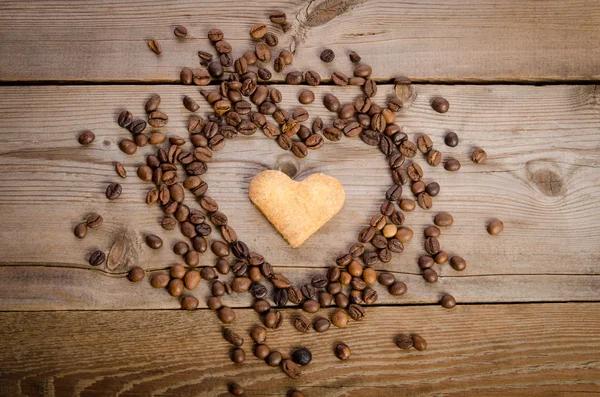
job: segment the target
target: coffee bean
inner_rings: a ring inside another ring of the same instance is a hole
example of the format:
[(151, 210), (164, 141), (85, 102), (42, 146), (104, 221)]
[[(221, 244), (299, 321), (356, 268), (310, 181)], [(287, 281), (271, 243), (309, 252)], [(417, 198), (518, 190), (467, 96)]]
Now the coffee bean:
[(331, 94), (326, 94), (323, 99), (324, 106), (330, 111), (332, 112), (336, 112), (338, 111), (340, 107), (340, 103), (337, 97)]
[(261, 359), (265, 359), (270, 353), (270, 348), (265, 344), (259, 344), (255, 346), (254, 350), (254, 354), (257, 358)]
[(137, 151), (137, 147), (136, 143), (132, 140), (128, 139), (122, 139), (119, 143), (119, 147), (121, 151), (129, 155), (133, 154)]
[(186, 37), (187, 33), (187, 28), (181, 25), (179, 25), (175, 27), (174, 32), (175, 36), (179, 38), (183, 38)]
[(405, 221), (405, 216), (401, 211), (397, 211), (395, 210), (389, 217), (391, 222), (396, 225), (402, 225)]
[(159, 111), (154, 111), (149, 114), (148, 119), (148, 124), (149, 124), (154, 127), (161, 127), (167, 124), (168, 120), (168, 116), (164, 113)]
[(182, 295), (184, 291), (184, 284), (182, 280), (180, 279), (171, 279), (167, 287), (168, 293), (172, 296), (177, 297)]
[(97, 228), (101, 226), (103, 222), (103, 217), (100, 215), (96, 213), (92, 213), (87, 216), (86, 222), (86, 226), (90, 228)]
[(222, 332), (223, 334), (224, 339), (231, 344), (237, 347), (243, 346), (244, 340), (232, 330), (228, 328), (223, 328)]
[(106, 257), (105, 253), (101, 251), (95, 251), (91, 253), (91, 254), (88, 261), (91, 266), (98, 266), (105, 262)]
[(420, 152), (425, 154), (426, 153), (430, 151), (433, 146), (433, 143), (431, 139), (428, 135), (424, 134), (421, 134), (417, 139), (417, 147)]
[(284, 306), (287, 304), (288, 300), (288, 293), (287, 289), (277, 289), (274, 294), (274, 301), (277, 306)]
[(161, 97), (157, 94), (152, 94), (150, 98), (148, 100), (145, 105), (145, 112), (150, 113), (157, 110), (159, 106), (161, 101)]
[(349, 58), (351, 62), (356, 63), (360, 62), (361, 58), (359, 54), (358, 53), (354, 51), (350, 51), (349, 54)]
[(209, 84), (211, 79), (210, 73), (207, 71), (199, 71), (195, 73), (194, 72), (193, 78), (192, 82), (196, 85), (201, 86), (205, 86)]
[(287, 64), (284, 58), (280, 56), (276, 58), (273, 65), (275, 72), (280, 73), (284, 71), (287, 65)]
[(417, 150), (417, 148), (415, 144), (407, 140), (404, 140), (400, 145), (399, 149), (400, 153), (406, 157), (410, 158), (415, 157)]
[(474, 150), (471, 157), (472, 161), (477, 164), (484, 164), (487, 159), (487, 154), (483, 149), (479, 148), (475, 150)]
[(118, 198), (121, 195), (122, 191), (122, 187), (120, 184), (116, 183), (112, 183), (107, 186), (106, 191), (106, 193), (105, 191), (106, 197), (110, 200), (114, 200)]
[(432, 182), (428, 184), (427, 185), (425, 190), (430, 196), (434, 197), (438, 195), (440, 190), (440, 185), (436, 182)]
[(435, 215), (434, 220), (435, 225), (443, 227), (448, 227), (452, 225), (453, 223), (453, 218), (451, 214), (446, 212), (442, 212)]
[(158, 249), (162, 247), (163, 243), (162, 239), (156, 235), (148, 234), (145, 239), (146, 243), (150, 248), (154, 249)]
[(438, 274), (433, 269), (429, 268), (423, 271), (423, 278), (429, 283), (433, 283), (437, 282), (438, 278)]
[(487, 225), (487, 230), (490, 235), (496, 235), (502, 232), (504, 227), (503, 222), (498, 219), (494, 219)]
[(297, 85), (302, 83), (304, 79), (302, 72), (298, 71), (294, 71), (287, 73), (285, 80), (287, 84), (293, 85)]
[(235, 313), (233, 309), (227, 306), (223, 306), (217, 311), (217, 315), (220, 321), (226, 324), (227, 324), (231, 323), (235, 321)]
[(180, 79), (183, 85), (191, 85), (193, 82), (193, 78), (194, 76), (192, 70), (186, 67), (181, 70), (180, 75)]
[(400, 208), (404, 211), (407, 212), (411, 212), (415, 209), (416, 205), (414, 200), (408, 199), (404, 199), (399, 202), (399, 204)]
[(278, 366), (282, 361), (283, 357), (281, 353), (277, 351), (272, 351), (266, 358), (265, 360), (268, 365), (274, 367)]
[(439, 113), (446, 113), (449, 109), (449, 103), (445, 98), (439, 97), (437, 97), (432, 100), (431, 105), (434, 110)]
[(442, 159), (442, 153), (434, 149), (433, 149), (429, 151), (427, 158), (427, 163), (431, 166), (435, 167), (437, 166), (441, 163)]
[(447, 159), (445, 163), (444, 168), (448, 171), (454, 172), (459, 170), (461, 167), (461, 165), (459, 161), (455, 159)]
[(336, 71), (331, 75), (331, 79), (335, 85), (342, 86), (348, 85), (348, 82), (349, 78), (344, 73)]
[(404, 107), (403, 103), (400, 99), (394, 98), (388, 102), (388, 108), (393, 112), (400, 112), (403, 108)]
[(309, 150), (314, 150), (318, 149), (323, 146), (324, 142), (323, 136), (322, 136), (318, 134), (314, 134), (312, 135), (306, 139), (305, 144)]
[(350, 304), (348, 308), (348, 313), (351, 318), (356, 321), (359, 321), (363, 319), (365, 315), (365, 310), (360, 305), (356, 304)]
[(432, 199), (430, 195), (429, 194), (425, 192), (421, 192), (420, 194), (419, 192), (417, 199), (419, 206), (423, 209), (427, 210), (431, 208), (432, 208)]
[(446, 134), (444, 140), (446, 145), (450, 147), (455, 147), (458, 145), (459, 141), (458, 135), (454, 132), (451, 131)]
[(298, 98), (299, 102), (306, 105), (311, 103), (314, 101), (315, 97), (313, 92), (309, 90), (305, 90), (301, 91)]
[(272, 33), (266, 33), (263, 38), (264, 42), (270, 47), (274, 47), (278, 45), (279, 42), (277, 36)]
[(412, 181), (419, 181), (423, 176), (423, 171), (421, 167), (416, 163), (411, 163), (407, 168), (407, 174)]
[(134, 282), (139, 282), (143, 280), (145, 276), (145, 272), (141, 267), (137, 266), (135, 267), (134, 267), (128, 272), (128, 276), (127, 277), (129, 281)]
[(336, 310), (333, 314), (331, 318), (331, 321), (334, 325), (335, 326), (339, 328), (343, 328), (347, 327), (349, 321), (349, 317), (347, 313), (343, 310)]
[[(315, 313), (320, 309), (320, 305), (319, 302), (313, 299), (308, 299), (303, 302), (302, 307), (303, 310), (308, 313)], [(315, 287), (309, 286), (313, 288)]]
[(435, 263), (439, 264), (443, 264), (447, 262), (448, 260), (448, 255), (446, 251), (440, 250), (434, 257), (434, 259)]
[(159, 274), (151, 277), (150, 282), (152, 287), (155, 288), (166, 288), (169, 283), (170, 279), (169, 275), (165, 274)]
[(230, 251), (229, 247), (225, 242), (216, 240), (212, 242), (211, 246), (211, 250), (216, 256), (221, 257), (225, 257), (229, 255)]
[(185, 108), (190, 111), (193, 112), (197, 111), (199, 109), (199, 105), (197, 103), (194, 99), (186, 95), (183, 99), (183, 103)]
[(133, 117), (132, 113), (126, 110), (124, 110), (119, 114), (118, 119), (117, 121), (119, 126), (123, 128), (127, 128), (131, 123), (133, 119)]
[(260, 24), (260, 23), (252, 26), (250, 30), (250, 36), (254, 39), (259, 39), (263, 38), (266, 33), (268, 32), (268, 27), (264, 24)]
[(333, 50), (329, 49), (326, 49), (321, 52), (320, 57), (321, 61), (328, 63), (332, 62), (334, 60), (335, 56), (335, 54)]
[(431, 225), (424, 229), (424, 233), (425, 237), (439, 237), (441, 233), (439, 228), (435, 226)]
[(350, 303), (348, 297), (343, 293), (339, 293), (334, 296), (334, 298), (335, 304), (340, 308), (344, 308), (348, 307), (349, 303)]
[(309, 349), (308, 349), (304, 347), (304, 348), (299, 349), (292, 352), (291, 357), (292, 361), (297, 364), (302, 366), (307, 365), (312, 361), (312, 354)]
[(276, 310), (270, 309), (265, 315), (263, 320), (264, 320), (265, 327), (273, 329), (277, 329), (282, 325), (283, 321), (283, 316), (282, 312)]
[(431, 268), (434, 264), (435, 262), (432, 257), (424, 255), (422, 256), (420, 256), (418, 260), (418, 264), (421, 269), (426, 269)]
[(354, 75), (358, 77), (365, 77), (365, 78), (371, 75), (372, 71), (372, 70), (371, 66), (364, 64), (362, 65), (356, 66), (354, 70)]
[(375, 81), (371, 79), (367, 79), (364, 84), (363, 88), (364, 92), (367, 97), (372, 98), (377, 94), (377, 86)]
[(351, 354), (349, 346), (343, 343), (340, 343), (336, 345), (335, 349), (335, 353), (337, 358), (343, 361), (349, 359)]
[(286, 22), (286, 15), (284, 12), (278, 11), (274, 11), (276, 12), (272, 12), (269, 17), (271, 21), (272, 22), (276, 24), (282, 24)]
[(378, 299), (378, 295), (377, 291), (371, 288), (365, 288), (362, 293), (362, 298), (365, 303), (371, 305), (369, 304), (374, 304), (377, 300)]
[(232, 351), (231, 359), (234, 363), (239, 364), (243, 363), (245, 360), (245, 353), (243, 349), (239, 348), (234, 348)]
[(317, 86), (319, 85), (321, 81), (321, 77), (320, 76), (317, 72), (313, 70), (310, 70), (306, 72), (304, 77), (306, 82), (309, 86)]
[(294, 318), (294, 325), (297, 330), (301, 332), (307, 332), (309, 331), (311, 327), (311, 323), (309, 319), (302, 315), (300, 315)]
[(407, 291), (407, 286), (404, 282), (398, 281), (394, 281), (389, 287), (389, 293), (394, 296), (400, 296), (406, 293)]
[(403, 243), (407, 243), (411, 240), (413, 236), (413, 232), (410, 228), (406, 227), (400, 227), (399, 229), (398, 227), (398, 231), (396, 234), (396, 239), (397, 239)]
[(426, 350), (427, 346), (427, 344), (425, 340), (420, 336), (416, 334), (414, 334), (413, 336), (412, 334), (413, 345), (415, 349), (421, 351)]
[(289, 359), (287, 359), (283, 361), (281, 365), (283, 370), (289, 377), (293, 379), (297, 379), (301, 374), (301, 370), (299, 366), (293, 361)]
[(82, 145), (88, 145), (92, 143), (95, 139), (95, 135), (92, 131), (88, 130), (86, 130), (80, 134), (78, 138), (78, 142)]
[(318, 317), (315, 321), (314, 320), (313, 327), (316, 332), (322, 333), (327, 331), (330, 327), (331, 322), (327, 319), (322, 317)]
[(155, 54), (160, 55), (162, 52), (162, 48), (160, 44), (157, 40), (151, 40), (153, 39), (147, 41), (148, 48), (149, 47)]
[(379, 274), (378, 279), (379, 283), (382, 285), (387, 287), (392, 285), (396, 281), (395, 276), (391, 273), (387, 272), (383, 272)]
[(303, 297), (301, 290), (297, 287), (296, 286), (292, 286), (288, 288), (288, 300), (293, 304), (298, 304), (302, 301)]
[(452, 256), (450, 259), (450, 265), (457, 271), (463, 271), (466, 267), (466, 262), (462, 257), (456, 256)]
[(379, 132), (372, 130), (368, 129), (364, 129), (359, 135), (361, 140), (365, 143), (370, 146), (378, 146), (381, 138), (381, 134)]
[(398, 347), (402, 349), (407, 350), (413, 347), (413, 339), (410, 335), (402, 334), (403, 335), (399, 335), (395, 342)]

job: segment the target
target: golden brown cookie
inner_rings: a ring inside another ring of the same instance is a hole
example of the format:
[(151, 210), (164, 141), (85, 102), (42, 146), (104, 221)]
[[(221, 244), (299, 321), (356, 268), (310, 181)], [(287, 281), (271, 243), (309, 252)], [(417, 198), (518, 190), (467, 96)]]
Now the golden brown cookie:
[(268, 170), (260, 173), (254, 177), (249, 186), (249, 196), (251, 200), (293, 248), (296, 248), (334, 216), (342, 208), (345, 198), (345, 193), (342, 185), (337, 179), (321, 173), (313, 174), (300, 182), (296, 182), (280, 171)]

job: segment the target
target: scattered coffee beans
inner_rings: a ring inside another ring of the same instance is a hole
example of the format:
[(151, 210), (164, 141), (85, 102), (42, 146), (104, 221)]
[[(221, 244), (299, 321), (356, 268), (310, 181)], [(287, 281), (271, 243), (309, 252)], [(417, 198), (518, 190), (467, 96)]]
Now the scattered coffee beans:
[(456, 305), (456, 301), (454, 297), (450, 295), (447, 294), (443, 296), (440, 301), (441, 306), (447, 309), (451, 309), (455, 307)]
[(95, 135), (92, 131), (88, 130), (86, 130), (80, 134), (78, 138), (78, 142), (82, 145), (88, 145), (92, 143), (95, 139)]
[(336, 357), (341, 360), (347, 360), (349, 359), (351, 354), (349, 346), (343, 343), (340, 343), (336, 345), (335, 350)]
[(321, 52), (320, 57), (321, 61), (328, 63), (333, 61), (335, 57), (335, 53), (330, 49), (326, 49)]
[(484, 164), (487, 159), (487, 153), (482, 149), (479, 148), (474, 151), (473, 152), (471, 158), (474, 163), (479, 164)]
[(446, 145), (450, 147), (455, 147), (458, 145), (459, 141), (458, 135), (454, 132), (448, 132), (445, 136), (444, 140)]
[(439, 113), (446, 113), (449, 109), (449, 102), (444, 98), (440, 97), (437, 97), (432, 100), (431, 105), (434, 110)]
[(503, 222), (498, 219), (494, 219), (487, 225), (487, 230), (490, 235), (496, 235), (502, 232), (504, 227)]

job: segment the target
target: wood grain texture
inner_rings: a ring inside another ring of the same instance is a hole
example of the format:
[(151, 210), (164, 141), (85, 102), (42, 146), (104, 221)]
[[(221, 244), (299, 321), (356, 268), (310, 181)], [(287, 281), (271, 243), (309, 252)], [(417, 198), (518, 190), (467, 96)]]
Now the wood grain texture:
[[(593, 0), (509, 1), (487, 0), (449, 1), (431, 0), (420, 2), (360, 0), (263, 1), (259, 3), (235, 0), (226, 2), (168, 1), (123, 2), (98, 0), (81, 5), (78, 1), (3, 1), (0, 6), (0, 81), (143, 81), (172, 82), (178, 80), (181, 67), (198, 65), (197, 50), (213, 50), (205, 35), (210, 28), (221, 28), (234, 48), (233, 55), (237, 57), (253, 45), (248, 33), (251, 26), (259, 22), (269, 23), (268, 16), (272, 10), (285, 11), (293, 29), (284, 35), (279, 27), (270, 26), (279, 39), (277, 50), (290, 47), (297, 55), (293, 67), (302, 70), (315, 69), (325, 78), (335, 69), (352, 72), (347, 53), (352, 49), (361, 54), (364, 61), (374, 66), (374, 77), (387, 80), (403, 74), (422, 81), (573, 81), (599, 80), (600, 50), (595, 40), (600, 34), (600, 4)], [(337, 56), (332, 64), (324, 64), (317, 58), (325, 47), (333, 49)], [(162, 42), (163, 53), (158, 57), (148, 49), (145, 41), (152, 38)], [(188, 39), (177, 39), (172, 32), (177, 24), (188, 26)], [(275, 74), (274, 81), (281, 81), (283, 75)]]
[[(245, 339), (246, 362), (241, 365), (232, 364), (228, 357), (231, 346), (220, 337), (221, 326), (213, 313), (205, 310), (192, 312), (164, 311), (28, 313), (0, 313), (0, 391), (10, 396), (100, 396), (109, 395), (132, 396), (173, 396), (226, 395), (227, 382), (235, 381), (247, 388), (246, 396), (284, 396), (289, 389), (297, 388), (312, 397), (337, 396), (421, 396), (433, 394), (443, 396), (560, 396), (600, 392), (600, 319), (598, 303), (570, 304), (460, 306), (451, 311), (436, 307), (376, 308), (369, 311), (363, 322), (353, 322), (345, 329), (331, 329), (325, 333), (299, 334), (290, 323), (296, 311), (286, 310), (284, 324), (280, 329), (269, 333), (266, 344), (288, 356), (294, 346), (305, 346), (312, 350), (313, 358), (298, 380), (291, 380), (278, 368), (271, 368), (252, 355), (252, 342), (247, 333), (261, 320), (250, 310), (237, 310), (237, 320), (231, 327)], [(418, 333), (427, 340), (428, 348), (423, 352), (399, 350), (393, 340), (401, 333)], [(353, 352), (349, 361), (341, 362), (332, 354), (335, 343), (346, 342)]]
[[(398, 123), (406, 127), (411, 139), (426, 131), (439, 149), (464, 163), (458, 174), (427, 166), (421, 157), (426, 181), (436, 180), (443, 186), (432, 211), (417, 211), (407, 214), (407, 225), (415, 230), (415, 239), (389, 263), (376, 266), (415, 279), (408, 289), (420, 292), (405, 299), (410, 302), (436, 302), (441, 292), (450, 292), (467, 302), (567, 300), (597, 300), (599, 213), (598, 209), (600, 144), (599, 92), (596, 86), (507, 87), (503, 86), (421, 86), (416, 104), (400, 115)], [(28, 310), (58, 308), (151, 308), (174, 307), (177, 302), (157, 302), (155, 291), (146, 291), (130, 300), (122, 299), (121, 280), (106, 279), (106, 275), (122, 276), (131, 267), (138, 264), (148, 270), (163, 269), (182, 260), (170, 251), (173, 244), (183, 238), (178, 230), (164, 232), (158, 224), (162, 214), (158, 207), (148, 208), (143, 201), (148, 185), (135, 177), (135, 168), (152, 149), (147, 147), (130, 157), (117, 150), (119, 140), (129, 135), (115, 124), (116, 116), (124, 107), (141, 117), (146, 96), (155, 91), (163, 97), (161, 107), (171, 118), (164, 132), (188, 137), (185, 127), (190, 113), (181, 106), (181, 98), (186, 93), (200, 99), (195, 87), (0, 87), (0, 204), (3, 216), (0, 240), (2, 272), (14, 282), (13, 292), (2, 294), (2, 310)], [(378, 209), (391, 179), (383, 154), (354, 138), (329, 143), (300, 162), (259, 133), (229, 141), (213, 162), (204, 178), (209, 183), (209, 195), (217, 199), (239, 236), (276, 266), (299, 270), (289, 274), (303, 284), (310, 268), (325, 268), (354, 241), (360, 229)], [(247, 198), (247, 184), (256, 173), (268, 168), (290, 170), (298, 180), (318, 171), (337, 177), (346, 189), (347, 201), (341, 212), (297, 250), (292, 250)], [(421, 231), (438, 211), (451, 211), (456, 224), (442, 233), (441, 244), (450, 254), (461, 254), (468, 262), (467, 271), (457, 273), (446, 265), (437, 267), (443, 281), (437, 286), (423, 285), (415, 260), (423, 253)], [(113, 242), (125, 235), (131, 241), (127, 262), (113, 271), (103, 267), (91, 270), (86, 257), (95, 249), (109, 250)], [(333, 119), (321, 105), (323, 94), (333, 91), (345, 103), (359, 94), (358, 88), (319, 87), (314, 90), (318, 99), (306, 110), (330, 123)], [(91, 211), (100, 212), (106, 220), (100, 229), (91, 230), (85, 240), (77, 240), (71, 229)], [(434, 113), (428, 105), (431, 97), (441, 94), (449, 99), (452, 109), (444, 115)], [(125, 189), (120, 199), (110, 203), (103, 195), (107, 183), (121, 181)], [(493, 237), (484, 232), (487, 220), (499, 216), (506, 226), (502, 235)], [(484, 147), (490, 156), (486, 166), (476, 166), (468, 160), (473, 147)], [(148, 249), (142, 241), (147, 232), (163, 236), (166, 245), (158, 251)], [(282, 86), (285, 108), (293, 110), (300, 87)], [(80, 131), (91, 128), (98, 139), (89, 147), (81, 147), (75, 140)], [(462, 142), (456, 149), (443, 146), (443, 136), (449, 129), (457, 132)], [(123, 161), (130, 175), (123, 181), (114, 173), (114, 161)], [(390, 86), (381, 86), (376, 101), (381, 103), (391, 92)], [(54, 299), (44, 301), (46, 287), (52, 283)], [(214, 264), (213, 254), (204, 254), (201, 265)], [(116, 295), (103, 297), (104, 287)], [(41, 265), (25, 272), (22, 266)], [(83, 268), (71, 275), (68, 268)], [(207, 105), (200, 101), (202, 115)], [(27, 294), (31, 299), (14, 298)], [(188, 205), (199, 207), (190, 199)], [(236, 304), (247, 306), (248, 300)]]

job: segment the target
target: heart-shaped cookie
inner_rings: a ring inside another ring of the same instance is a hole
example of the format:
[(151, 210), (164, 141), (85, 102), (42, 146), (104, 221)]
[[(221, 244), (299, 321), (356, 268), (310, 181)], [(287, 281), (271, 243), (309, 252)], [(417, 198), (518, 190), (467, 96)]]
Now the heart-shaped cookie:
[(251, 200), (292, 247), (296, 248), (300, 245), (335, 215), (342, 208), (345, 198), (345, 193), (343, 187), (339, 181), (333, 177), (321, 173), (313, 174), (300, 182), (296, 182), (280, 171), (268, 170), (260, 173), (253, 178), (249, 186), (249, 196)]

